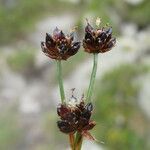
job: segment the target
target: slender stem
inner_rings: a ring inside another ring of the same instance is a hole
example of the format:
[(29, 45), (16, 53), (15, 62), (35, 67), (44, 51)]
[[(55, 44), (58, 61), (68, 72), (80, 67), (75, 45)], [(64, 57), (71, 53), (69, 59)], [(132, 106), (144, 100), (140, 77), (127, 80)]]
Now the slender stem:
[(92, 72), (89, 86), (87, 94), (87, 101), (91, 101), (91, 98), (93, 90), (95, 80), (97, 68), (98, 56), (97, 52), (96, 54), (95, 52), (94, 55), (93, 62), (94, 60), (93, 64), (93, 68)]
[(69, 134), (69, 139), (71, 150), (74, 150), (74, 143), (75, 137), (74, 139), (74, 134)]
[(82, 147), (83, 137), (81, 136), (80, 140), (77, 146), (77, 150), (81, 150)]
[(75, 149), (73, 150), (81, 150), (83, 138), (81, 134), (78, 132), (77, 131), (75, 140), (74, 145)]
[(62, 71), (61, 60), (56, 60), (57, 64), (57, 75), (59, 84), (60, 94), (61, 98), (61, 102), (64, 103), (65, 101), (65, 96), (63, 84), (62, 75)]

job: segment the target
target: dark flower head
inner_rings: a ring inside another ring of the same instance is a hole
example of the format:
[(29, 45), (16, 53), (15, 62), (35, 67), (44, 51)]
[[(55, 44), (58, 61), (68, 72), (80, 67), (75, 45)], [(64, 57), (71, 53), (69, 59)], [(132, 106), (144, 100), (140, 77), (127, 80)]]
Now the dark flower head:
[(90, 130), (97, 124), (95, 122), (90, 120), (93, 109), (93, 107), (92, 103), (85, 104), (84, 101), (79, 102), (81, 103), (75, 105), (75, 106), (67, 104), (60, 104), (57, 108), (57, 113), (60, 118), (60, 119), (57, 123), (59, 129), (64, 133), (68, 134), (78, 132), (80, 132), (83, 136), (88, 137), (92, 137), (89, 139), (95, 139), (90, 135), (91, 134), (87, 131)]
[(91, 53), (103, 53), (108, 51), (112, 49), (112, 48), (115, 44), (116, 43), (116, 39), (113, 37), (112, 36), (112, 27), (104, 27), (96, 29), (95, 29), (90, 25), (88, 21), (87, 22), (87, 26), (85, 28), (85, 38), (83, 40), (83, 46), (86, 52)]
[(75, 36), (75, 32), (73, 31), (70, 35), (66, 35), (60, 30), (56, 27), (54, 31), (53, 32), (53, 36), (49, 35), (51, 34), (46, 33), (46, 35), (45, 42), (41, 42), (41, 46), (42, 50), (46, 55), (47, 56), (53, 59), (60, 60), (67, 60), (70, 56), (75, 55), (78, 51), (80, 47), (80, 43), (79, 41), (75, 41), (74, 34)]

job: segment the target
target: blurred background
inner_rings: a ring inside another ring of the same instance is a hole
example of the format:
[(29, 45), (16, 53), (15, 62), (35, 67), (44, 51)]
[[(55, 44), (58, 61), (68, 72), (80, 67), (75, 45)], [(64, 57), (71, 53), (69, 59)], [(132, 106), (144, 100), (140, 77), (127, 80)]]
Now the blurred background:
[[(113, 28), (114, 34), (117, 38), (116, 46), (110, 52), (99, 55), (99, 63), (96, 82), (93, 99), (95, 108), (93, 115), (93, 119), (97, 121), (97, 125), (91, 132), (99, 142), (84, 141), (83, 150), (150, 150), (150, 0), (41, 0), (0, 0), (0, 150), (57, 150), (62, 149), (66, 150), (68, 146), (68, 137), (60, 133), (56, 125), (58, 118), (56, 114), (56, 107), (60, 100), (57, 82), (55, 74), (56, 70), (55, 65), (55, 61), (52, 61), (41, 52), (40, 42), (45, 40), (45, 32), (51, 33), (56, 26), (68, 33), (73, 26), (78, 26), (78, 36), (82, 41), (85, 22), (85, 18), (88, 18), (90, 23), (94, 25), (95, 19), (99, 16), (102, 20), (101, 25), (110, 24)], [(76, 88), (74, 95), (80, 99), (81, 95), (86, 92), (92, 67), (92, 55), (83, 52), (82, 47), (80, 51), (76, 56), (70, 58), (68, 62), (63, 62), (63, 74), (65, 87), (68, 100), (71, 95), (71, 88)]]

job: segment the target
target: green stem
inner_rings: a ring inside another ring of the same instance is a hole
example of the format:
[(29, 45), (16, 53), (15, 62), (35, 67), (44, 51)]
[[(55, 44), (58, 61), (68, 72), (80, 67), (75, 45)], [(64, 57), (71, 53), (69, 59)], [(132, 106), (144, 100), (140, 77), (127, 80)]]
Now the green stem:
[(69, 134), (69, 139), (71, 150), (74, 150), (74, 142), (75, 138), (74, 140), (74, 134)]
[(73, 150), (81, 150), (83, 138), (81, 134), (78, 132), (77, 131), (75, 141), (74, 146), (75, 144), (74, 148), (76, 148)]
[(97, 67), (98, 57), (98, 53), (94, 53), (94, 57), (93, 62), (94, 60), (93, 64), (93, 68), (92, 72), (89, 86), (87, 94), (87, 100), (88, 102), (91, 101), (91, 98), (94, 86), (95, 79), (96, 75)]
[(60, 92), (61, 100), (62, 103), (65, 103), (65, 96), (63, 84), (62, 75), (62, 71), (61, 60), (56, 60), (57, 64), (57, 74), (59, 85)]

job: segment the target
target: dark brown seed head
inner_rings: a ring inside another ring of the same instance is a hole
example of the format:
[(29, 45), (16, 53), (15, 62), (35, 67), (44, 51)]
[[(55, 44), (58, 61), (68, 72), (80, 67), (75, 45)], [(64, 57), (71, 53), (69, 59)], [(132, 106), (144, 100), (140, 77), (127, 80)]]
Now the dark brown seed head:
[(45, 42), (41, 42), (41, 46), (42, 50), (45, 54), (47, 56), (50, 58), (58, 60), (66, 60), (70, 57), (76, 54), (78, 51), (80, 47), (80, 43), (79, 41), (75, 41), (74, 36), (75, 33), (73, 31), (69, 36), (65, 36), (65, 34), (60, 30), (56, 27), (54, 31), (53, 32), (53, 36), (49, 35), (51, 34), (46, 33), (46, 35)]
[(94, 29), (87, 21), (87, 26), (85, 28), (85, 36), (83, 40), (83, 46), (86, 52), (91, 53), (103, 53), (108, 51), (112, 49), (112, 48), (115, 44), (116, 43), (116, 39), (112, 37), (112, 27), (107, 27), (107, 28), (105, 27), (97, 29)]
[(82, 100), (80, 103), (73, 106), (65, 104), (62, 104), (57, 107), (57, 111), (59, 118), (60, 116), (60, 121), (57, 122), (58, 127), (62, 132), (67, 134), (76, 132), (77, 131), (81, 133), (81, 134), (86, 131), (91, 130), (96, 124), (95, 122), (90, 120), (91, 115), (93, 110), (93, 106), (92, 103), (85, 104)]

